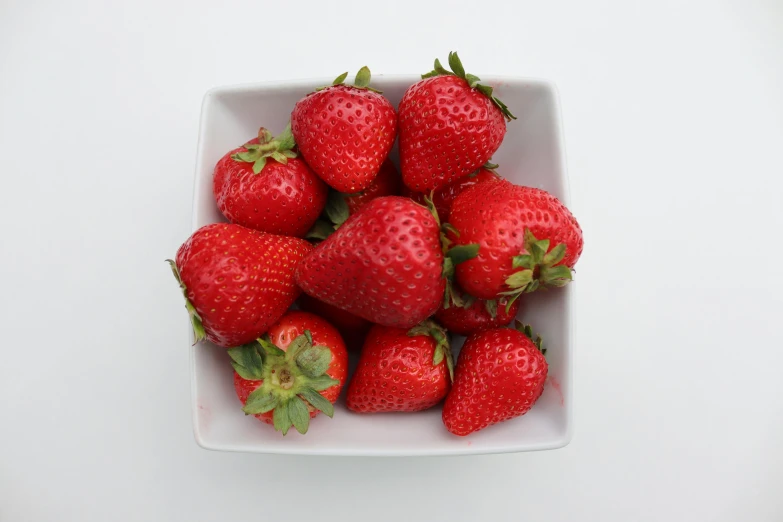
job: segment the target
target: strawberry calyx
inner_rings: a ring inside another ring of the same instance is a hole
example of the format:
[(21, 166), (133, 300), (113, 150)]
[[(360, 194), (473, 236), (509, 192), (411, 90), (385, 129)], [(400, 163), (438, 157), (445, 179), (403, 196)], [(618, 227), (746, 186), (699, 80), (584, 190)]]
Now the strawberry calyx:
[(549, 252), (550, 240), (546, 239), (538, 240), (527, 227), (524, 233), (524, 247), (527, 253), (513, 257), (512, 264), (513, 268), (523, 268), (523, 270), (511, 274), (504, 282), (512, 289), (499, 295), (511, 296), (506, 306), (507, 312), (515, 300), (523, 293), (530, 293), (541, 287), (563, 287), (572, 280), (572, 269), (563, 265), (557, 265), (564, 259), (566, 252), (566, 245), (562, 243), (557, 245)]
[(456, 52), (450, 52), (448, 58), (448, 62), (452, 70), (450, 71), (443, 67), (436, 57), (434, 64), (434, 69), (427, 73), (421, 75), (422, 79), (447, 75), (456, 76), (466, 81), (470, 88), (474, 88), (489, 98), (500, 110), (506, 120), (509, 121), (517, 119), (500, 99), (493, 95), (493, 88), (487, 85), (479, 84), (480, 78), (466, 72)]
[(273, 137), (270, 131), (263, 127), (259, 129), (258, 136), (258, 143), (248, 142), (242, 146), (247, 150), (233, 154), (231, 158), (239, 162), (253, 163), (253, 172), (258, 175), (263, 169), (269, 157), (285, 165), (289, 158), (295, 158), (297, 155), (293, 149), (296, 144), (291, 131), (291, 127), (290, 122), (278, 137)]
[(533, 342), (536, 347), (542, 354), (542, 355), (546, 355), (546, 348), (543, 347), (543, 341), (540, 335), (533, 336), (533, 331), (531, 326), (523, 323), (517, 319), (514, 323), (514, 328), (522, 333), (528, 337)]
[(170, 266), (174, 276), (178, 283), (185, 299), (185, 305), (189, 315), (195, 339), (194, 345), (195, 344), (206, 338), (206, 333), (200, 316), (192, 303), (187, 296), (187, 288), (182, 280), (180, 273), (175, 261), (168, 259), (166, 261)]
[[(348, 86), (363, 90), (367, 90), (378, 93), (383, 93), (379, 90), (371, 87), (369, 85), (371, 81), (371, 74), (370, 70), (367, 66), (363, 66), (357, 73), (354, 80), (354, 84)], [(333, 86), (345, 85), (345, 80), (348, 76), (348, 72), (344, 72), (333, 81), (331, 85), (315, 88), (316, 92), (326, 89)]]
[(442, 326), (431, 320), (427, 319), (409, 330), (407, 334), (410, 337), (425, 335), (432, 337), (436, 342), (436, 347), (433, 356), (432, 363), (435, 367), (445, 360), (449, 375), (450, 381), (453, 381), (454, 363), (449, 337), (447, 332)]
[(295, 338), (284, 352), (265, 337), (244, 345), (228, 350), (232, 366), (241, 377), (248, 380), (260, 380), (264, 382), (249, 395), (243, 409), (246, 415), (255, 415), (273, 411), (273, 424), (276, 430), (282, 432), (284, 436), (292, 426), (302, 435), (308, 431), (311, 407), (332, 418), (334, 414), (334, 406), (320, 392), (340, 383), (326, 374), (332, 360), (331, 350), (324, 346), (314, 346), (310, 331), (306, 330), (303, 334)]
[(345, 198), (352, 195), (340, 192), (330, 188), (328, 195), (327, 202), (321, 215), (305, 236), (305, 238), (317, 240), (324, 240), (342, 225), (350, 216), (350, 210)]

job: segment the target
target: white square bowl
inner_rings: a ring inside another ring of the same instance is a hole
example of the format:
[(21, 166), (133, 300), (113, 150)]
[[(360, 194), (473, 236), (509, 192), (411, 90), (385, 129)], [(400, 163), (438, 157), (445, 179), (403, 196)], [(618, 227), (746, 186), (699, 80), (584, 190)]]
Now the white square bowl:
[[(348, 411), (342, 402), (338, 402), (333, 420), (321, 415), (314, 419), (308, 434), (303, 436), (292, 430), (285, 437), (242, 411), (234, 390), (232, 369), (225, 349), (207, 343), (191, 346), (192, 405), (195, 439), (200, 446), (212, 450), (290, 454), (363, 456), (425, 456), (515, 452), (558, 448), (569, 444), (572, 426), (572, 284), (562, 289), (538, 292), (525, 297), (520, 317), (542, 335), (547, 351), (549, 375), (542, 397), (526, 415), (488, 428), (465, 437), (452, 436), (442, 425), (440, 407), (413, 414), (399, 413), (360, 415)], [(331, 84), (332, 78), (214, 88), (205, 94), (202, 108), (194, 188), (193, 229), (225, 220), (217, 208), (212, 193), (213, 167), (222, 155), (256, 135), (259, 127), (264, 126), (276, 134), (284, 128), (297, 101), (316, 87)], [(500, 165), (498, 172), (514, 183), (537, 187), (549, 191), (568, 204), (568, 187), (558, 101), (554, 86), (546, 82), (504, 77), (486, 77), (484, 83), (494, 86), (496, 95), (506, 103), (518, 119), (508, 124), (505, 139), (492, 161)], [(419, 80), (419, 76), (378, 76), (373, 77), (373, 87), (380, 89), (396, 108), (406, 88)], [(391, 157), (397, 162), (396, 144)], [(456, 338), (458, 347), (464, 338)]]

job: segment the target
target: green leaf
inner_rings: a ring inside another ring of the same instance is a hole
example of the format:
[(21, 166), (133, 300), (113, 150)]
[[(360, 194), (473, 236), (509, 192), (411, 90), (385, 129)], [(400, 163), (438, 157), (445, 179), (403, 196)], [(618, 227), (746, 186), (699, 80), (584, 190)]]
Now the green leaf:
[(457, 238), (461, 237), (460, 236), (458, 229), (449, 223), (444, 223), (442, 226), (443, 229), (451, 233)]
[(516, 256), (512, 257), (512, 268), (522, 268), (533, 269), (535, 265), (534, 264), (532, 256), (528, 254)]
[(572, 270), (566, 266), (560, 265), (559, 266), (544, 268), (541, 270), (540, 277), (543, 284), (549, 286), (562, 287), (572, 280)]
[(436, 58), (434, 62), (434, 70), (440, 75), (455, 75), (450, 71), (449, 71), (442, 66), (439, 60), (439, 59)]
[[(281, 152), (287, 151), (291, 149), (296, 145), (291, 129), (290, 120), (284, 129), (276, 138), (276, 140), (279, 144), (277, 150)], [(294, 155), (289, 157), (295, 157)]]
[(314, 343), (313, 342), (313, 338), (310, 330), (306, 330), (305, 329), (304, 334), (310, 344)]
[(451, 259), (454, 265), (457, 265), (461, 263), (474, 258), (478, 256), (479, 248), (479, 244), (469, 244), (467, 245), (460, 245), (453, 247), (447, 251), (446, 256)]
[(306, 376), (314, 378), (323, 375), (329, 367), (332, 360), (332, 353), (328, 348), (320, 346), (311, 346), (304, 349), (296, 358), (296, 364)]
[(441, 346), (437, 346), (434, 352), (432, 362), (433, 366), (436, 366), (441, 363), (444, 359), (444, 352)]
[(345, 200), (345, 195), (335, 190), (330, 190), (325, 210), (326, 215), (334, 224), (339, 226), (347, 220), (350, 214), (349, 208), (347, 203)]
[(277, 407), (281, 400), (274, 394), (270, 392), (263, 392), (262, 388), (258, 388), (249, 395), (243, 410), (247, 415), (253, 415), (265, 413)]
[(507, 300), (506, 306), (505, 309), (505, 313), (508, 314), (514, 302), (520, 297), (521, 293), (522, 292), (518, 292), (513, 294)]
[(356, 75), (354, 85), (359, 88), (365, 88), (369, 86), (371, 79), (371, 74), (370, 70), (367, 66), (363, 66)]
[(495, 319), (497, 315), (497, 304), (498, 306), (497, 300), (493, 299), (485, 301), (485, 309), (492, 319)]
[(486, 96), (492, 98), (493, 88), (489, 86), (481, 84), (477, 84), (475, 88), (480, 92)]
[(289, 401), (281, 402), (281, 403), (274, 409), (273, 418), (273, 423), (274, 427), (277, 431), (281, 431), (285, 436), (291, 426), (291, 420), (289, 414)]
[(282, 164), (287, 164), (288, 160), (288, 159), (285, 155), (278, 151), (274, 151), (271, 153), (271, 157), (276, 161)]
[(498, 168), (500, 166), (497, 164), (492, 163), (488, 161), (482, 166), (485, 169), (490, 170), (494, 170)]
[(543, 265), (550, 267), (562, 261), (565, 256), (566, 252), (566, 245), (562, 243), (557, 245), (549, 252), (544, 256), (543, 261)]
[(309, 230), (305, 236), (305, 238), (310, 239), (324, 240), (335, 231), (333, 225), (319, 218), (314, 224), (312, 228)]
[(339, 85), (343, 84), (348, 75), (347, 71), (337, 77), (332, 83), (332, 85)]
[(295, 151), (291, 150), (282, 150), (281, 153), (287, 158), (295, 158), (297, 157), (297, 153)]
[(468, 81), (470, 87), (472, 88), (476, 87), (476, 86), (480, 80), (480, 78), (474, 75), (470, 74), (466, 74), (465, 77), (466, 81)]
[(252, 342), (238, 347), (230, 348), (227, 352), (232, 361), (232, 365), (239, 375), (243, 378), (249, 380), (260, 380), (263, 376), (263, 370), (264, 358), (258, 349), (260, 345), (256, 342)]
[(263, 337), (256, 340), (262, 347), (266, 354), (270, 356), (285, 356), (285, 352), (270, 342), (267, 337)]
[(266, 164), (266, 157), (260, 157), (255, 162), (252, 167), (254, 174), (259, 174)]
[(456, 52), (450, 52), (449, 54), (448, 61), (451, 68), (455, 75), (461, 78), (466, 79), (466, 74), (464, 68)]
[(322, 412), (331, 418), (334, 416), (334, 405), (314, 389), (310, 387), (305, 387), (300, 390), (299, 394), (314, 408)]
[(536, 241), (529, 245), (530, 253), (533, 257), (533, 261), (537, 264), (541, 264), (548, 250), (550, 242), (547, 238), (542, 240)]
[(306, 335), (303, 334), (296, 337), (289, 345), (286, 351), (285, 358), (289, 361), (295, 361), (300, 354), (303, 350), (310, 347), (311, 343)]
[(447, 279), (451, 279), (454, 275), (454, 262), (450, 257), (446, 256), (444, 260), (442, 272), (442, 276)]
[(231, 156), (233, 160), (244, 162), (255, 162), (259, 158), (259, 154), (255, 151), (243, 151), (234, 154)]
[(293, 425), (300, 434), (306, 434), (309, 426), (310, 417), (309, 412), (305, 404), (298, 396), (294, 396), (288, 403), (288, 409), (289, 417)]
[(533, 279), (533, 270), (523, 270), (518, 272), (514, 273), (505, 280), (505, 283), (510, 287), (515, 289), (520, 288), (526, 287)]
[(339, 384), (339, 381), (334, 379), (325, 374), (314, 378), (309, 379), (307, 383), (310, 387), (317, 391), (322, 391), (327, 389), (335, 385)]

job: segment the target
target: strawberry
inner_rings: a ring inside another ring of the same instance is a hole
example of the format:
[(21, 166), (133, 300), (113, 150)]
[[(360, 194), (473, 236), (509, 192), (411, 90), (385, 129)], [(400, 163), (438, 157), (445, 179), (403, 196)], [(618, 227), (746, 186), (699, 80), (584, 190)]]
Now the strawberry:
[(400, 136), (399, 147), (402, 177), (406, 186), (415, 192), (427, 192), (441, 187), (456, 179), (473, 172), (486, 163), (500, 146), (506, 131), (505, 119), (510, 120), (515, 118), (508, 109), (493, 93), (492, 87), (480, 84), (480, 79), (474, 75), (466, 74), (457, 53), (449, 53), (449, 63), (453, 72), (447, 71), (436, 58), (434, 70), (422, 76), (422, 80), (409, 87), (399, 104), (398, 124)]
[[(496, 181), (502, 178), (493, 170), (498, 166), (494, 164), (488, 163), (469, 175), (457, 179), (435, 191), (432, 194), (432, 201), (437, 211), (440, 218), (443, 222), (448, 222), (452, 205), (454, 200), (461, 192), (474, 185), (481, 183)], [(426, 203), (427, 194), (410, 191), (407, 187), (402, 191), (404, 195), (422, 204)]]
[(432, 321), (426, 321), (410, 330), (376, 325), (371, 329), (361, 353), (358, 366), (349, 386), (346, 398), (347, 407), (351, 410), (360, 413), (391, 412), (414, 412), (430, 408), (440, 402), (449, 391), (453, 367), (453, 362), (448, 337), (444, 329)]
[(411, 328), (433, 314), (438, 308), (444, 297), (449, 295), (447, 281), (452, 274), (454, 265), (476, 255), (476, 245), (465, 245), (451, 249), (444, 255), (440, 222), (429, 210), (407, 198), (395, 196), (386, 196), (370, 201), (306, 257), (296, 270), (296, 283), (309, 295), (375, 323), (402, 328)]
[(503, 297), (497, 300), (488, 300), (476, 299), (471, 296), (459, 305), (451, 303), (448, 307), (443, 306), (436, 312), (435, 317), (446, 329), (453, 333), (466, 336), (473, 333), (508, 325), (513, 321), (519, 310), (520, 300), (515, 300), (507, 310), (506, 305), (509, 298)]
[(256, 341), (228, 350), (234, 370), (234, 387), (245, 413), (273, 426), (285, 435), (292, 426), (302, 434), (307, 432), (310, 419), (322, 412), (332, 418), (334, 411), (333, 407), (347, 378), (348, 365), (346, 348), (337, 330), (325, 320), (312, 314), (300, 311), (290, 311), (269, 329), (268, 335)]
[(313, 247), (302, 239), (274, 235), (249, 229), (236, 224), (218, 223), (201, 227), (179, 248), (174, 261), (168, 261), (186, 299), (186, 303), (197, 342), (205, 338), (219, 346), (231, 347), (250, 342), (262, 334), (285, 313), (301, 292), (294, 282), (293, 273), (296, 266)]
[(348, 347), (356, 350), (360, 350), (364, 342), (367, 333), (372, 325), (369, 321), (319, 300), (303, 293), (298, 300), (297, 303), (300, 309), (317, 315), (329, 321), (339, 332)]
[(454, 201), (450, 216), (450, 224), (459, 231), (459, 237), (451, 236), (456, 244), (480, 244), (479, 255), (456, 268), (456, 277), (460, 287), (469, 294), (484, 299), (493, 299), (501, 295), (511, 296), (512, 303), (521, 293), (534, 291), (541, 286), (563, 286), (572, 279), (572, 268), (580, 256), (583, 248), (582, 232), (576, 220), (570, 212), (557, 198), (545, 191), (530, 187), (516, 186), (505, 180), (494, 183), (478, 184), (462, 192)]
[(390, 151), (396, 136), (396, 116), (393, 105), (378, 91), (369, 87), (371, 76), (368, 67), (363, 67), (357, 74), (353, 87), (344, 84), (347, 72), (338, 77), (331, 86), (316, 91), (297, 102), (291, 115), (292, 132), (302, 156), (318, 175), (332, 188), (345, 193), (355, 193), (366, 189), (372, 182)]
[(446, 399), (442, 413), (443, 424), (454, 435), (464, 436), (494, 424), (518, 417), (528, 412), (542, 394), (548, 370), (547, 362), (541, 349), (541, 338), (532, 341), (532, 330), (517, 321), (516, 328), (499, 328), (473, 334), (465, 341), (458, 359), (452, 388)]
[(274, 140), (271, 133), (262, 127), (259, 131), (258, 137), (231, 151), (218, 161), (214, 171), (213, 190), (218, 207), (231, 222), (266, 232), (297, 237), (303, 237), (311, 227), (326, 204), (328, 188), (324, 183), (292, 150), (294, 142), (289, 126)]

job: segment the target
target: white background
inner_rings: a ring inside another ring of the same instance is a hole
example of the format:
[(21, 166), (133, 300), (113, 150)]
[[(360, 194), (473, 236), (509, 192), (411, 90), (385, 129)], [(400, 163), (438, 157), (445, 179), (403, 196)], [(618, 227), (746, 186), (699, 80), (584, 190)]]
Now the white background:
[[(779, 1), (717, 2), (437, 2), (271, 2), (258, 1), (0, 2), (0, 309), (0, 521), (57, 520), (329, 520), (776, 521), (783, 519), (783, 359), (781, 257), (783, 253), (783, 5)], [(561, 93), (574, 212), (585, 230), (586, 248), (578, 269), (575, 439), (562, 451), (484, 457), (412, 459), (306, 458), (214, 453), (197, 448), (191, 432), (188, 356), (183, 344), (185, 311), (165, 260), (189, 234), (193, 168), (201, 96), (214, 85), (339, 74), (369, 64), (376, 73), (424, 72), (456, 48), (469, 71), (553, 79)]]

